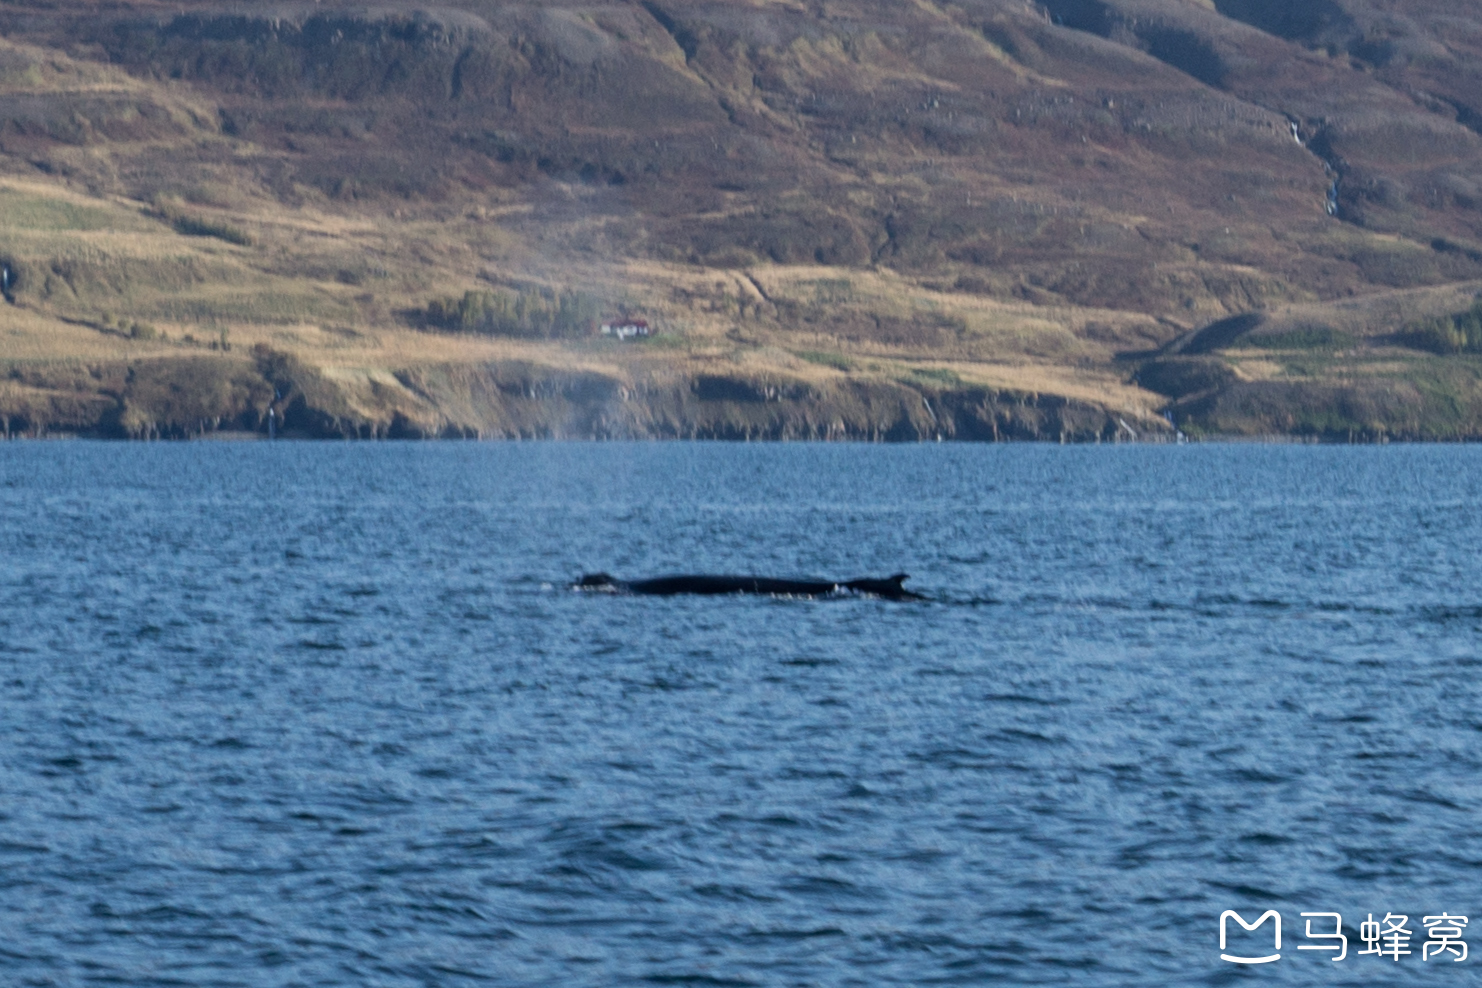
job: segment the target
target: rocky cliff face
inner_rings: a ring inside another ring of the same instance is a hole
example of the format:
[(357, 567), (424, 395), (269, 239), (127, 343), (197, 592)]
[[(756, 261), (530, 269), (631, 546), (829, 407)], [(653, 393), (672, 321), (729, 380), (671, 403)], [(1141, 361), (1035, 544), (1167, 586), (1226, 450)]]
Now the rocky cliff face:
[(825, 385), (770, 376), (707, 375), (629, 380), (596, 373), (575, 373), (521, 363), (424, 365), (382, 379), (329, 377), (283, 353), (260, 348), (252, 360), (213, 356), (53, 368), (44, 373), (14, 374), (0, 385), (0, 433), (9, 436), (79, 435), (106, 438), (189, 438), (224, 432), (267, 436), (270, 408), (278, 435), (287, 438), (662, 439), (880, 441), (1111, 441), (1138, 437), (1121, 418), (1092, 403), (978, 387), (919, 388), (891, 380), (841, 380)]

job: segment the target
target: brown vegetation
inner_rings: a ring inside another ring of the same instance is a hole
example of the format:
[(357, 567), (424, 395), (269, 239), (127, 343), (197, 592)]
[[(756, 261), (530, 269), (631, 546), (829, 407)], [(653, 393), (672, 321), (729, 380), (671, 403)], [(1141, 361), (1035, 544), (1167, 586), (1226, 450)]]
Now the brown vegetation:
[[(602, 0), (516, 5), (468, 0), (415, 9), (323, 4), (298, 8), (129, 0), (103, 8), (83, 0), (0, 0), (0, 253), (15, 304), (0, 306), (0, 413), (27, 429), (146, 435), (260, 428), (270, 389), (292, 380), (294, 428), (310, 434), (877, 436), (1103, 436), (1158, 428), (1163, 403), (1190, 429), (1470, 437), (1478, 393), (1465, 342), (1408, 324), (1467, 311), (1482, 270), (1482, 86), (1479, 0), (1418, 0), (1399, 11), (1379, 0), (959, 0), (955, 3)], [(601, 317), (650, 316), (663, 332), (644, 344), (608, 345), (581, 330)], [(775, 402), (703, 396), (711, 379), (785, 395)], [(248, 351), (257, 342), (298, 362), (281, 381)], [(1435, 303), (1435, 312), (1396, 311), (1400, 297)], [(1260, 312), (1259, 332), (1224, 320)]]

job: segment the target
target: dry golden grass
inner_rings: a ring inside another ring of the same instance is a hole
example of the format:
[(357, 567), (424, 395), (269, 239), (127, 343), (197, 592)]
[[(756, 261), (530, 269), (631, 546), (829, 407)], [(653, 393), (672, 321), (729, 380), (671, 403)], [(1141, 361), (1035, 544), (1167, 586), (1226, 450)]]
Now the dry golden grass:
[(1407, 323), (1425, 317), (1444, 315), (1468, 309), (1482, 290), (1482, 281), (1466, 281), (1438, 286), (1377, 292), (1358, 298), (1278, 307), (1268, 312), (1267, 319), (1274, 326), (1313, 324), (1327, 325), (1355, 336), (1367, 338), (1390, 334)]
[[(1445, 279), (1456, 256), (1408, 233), (1375, 233), (1322, 215), (1325, 175), (1312, 155), (1261, 135), (1286, 123), (1276, 112), (1197, 92), (1184, 129), (1164, 117), (1122, 121), (1101, 90), (1134, 72), (1170, 103), (1188, 82), (1136, 52), (1113, 60), (1111, 44), (1037, 34), (1043, 19), (1011, 11), (980, 25), (955, 8), (916, 2), (894, 11), (911, 30), (799, 30), (759, 49), (711, 47), (691, 58), (654, 22), (624, 42), (681, 82), (766, 122), (773, 174), (796, 173), (783, 191), (720, 194), (712, 165), (674, 165), (675, 222), (660, 231), (671, 188), (634, 181), (625, 193), (554, 171), (415, 192), (341, 196), (299, 175), (273, 184), (274, 168), (314, 164), (311, 139), (256, 143), (223, 126), (208, 90), (0, 39), (0, 96), (57, 98), (56, 133), (35, 142), (44, 177), (21, 154), (0, 155), (0, 256), (21, 271), (20, 306), (0, 306), (0, 362), (121, 362), (211, 354), (245, 360), (259, 343), (316, 369), (365, 417), (425, 405), (396, 375), (414, 367), (523, 363), (631, 381), (722, 372), (817, 383), (858, 380), (1055, 395), (1149, 421), (1166, 399), (1128, 383), (1135, 367), (1121, 357), (1238, 310), (1265, 309), (1269, 326), (1323, 324), (1375, 345), (1409, 318), (1466, 309), (1480, 282), (1387, 292), (1375, 285)], [(582, 289), (615, 313), (644, 314), (662, 333), (649, 342), (549, 341), (424, 332), (414, 328), (429, 302), (507, 286)], [(732, 258), (687, 240), (694, 228), (737, 229), (772, 206), (858, 225), (859, 248), (842, 263), (769, 263), (761, 259), (832, 256), (769, 241), (759, 220), (756, 244), (724, 243)], [(1300, 363), (1255, 352), (1227, 355), (1246, 383), (1386, 373), (1374, 359)], [(564, 137), (616, 142), (629, 127), (601, 119), (561, 124)], [(828, 110), (798, 108), (820, 91), (855, 107), (822, 128)], [(754, 11), (794, 19), (814, 16), (806, 4), (754, 1)], [(1269, 171), (1230, 176), (1212, 166), (1239, 152)], [(665, 140), (708, 131), (700, 116), (664, 125)], [(299, 109), (342, 111), (353, 102), (310, 93)], [(366, 158), (407, 150), (366, 130)], [(652, 225), (653, 251), (611, 250)], [(553, 19), (581, 32), (606, 28), (569, 10)], [(97, 120), (73, 119), (86, 99), (100, 100)], [(151, 341), (126, 337), (136, 322), (164, 335)], [(1070, 56), (1036, 49), (1033, 38), (1067, 44)], [(1082, 78), (1080, 57), (1112, 59)], [(985, 126), (958, 133), (956, 113)], [(1004, 102), (974, 103), (999, 90)]]
[[(91, 195), (56, 179), (0, 178), (0, 241), (28, 273), (21, 306), (0, 307), (0, 358), (20, 362), (117, 361), (206, 354), (224, 331), (235, 359), (244, 360), (257, 343), (291, 354), (339, 388), (349, 408), (371, 420), (388, 408), (428, 415), (425, 401), (405, 388), (395, 374), (419, 366), (524, 363), (626, 380), (731, 371), (819, 383), (851, 378), (1053, 395), (1106, 408), (1137, 422), (1152, 422), (1165, 399), (1128, 383), (1129, 370), (1115, 356), (1130, 341), (1167, 332), (1138, 312), (1013, 301), (943, 288), (880, 266), (760, 265), (738, 270), (642, 260), (577, 258), (556, 265), (530, 249), (500, 219), (522, 209), (425, 209), (411, 215), (355, 214), (311, 204), (298, 208), (251, 196), (230, 206), (186, 203), (179, 208), (251, 231), (250, 246), (182, 234), (150, 213), (154, 206), (115, 195)], [(558, 342), (422, 332), (406, 324), (404, 313), (435, 299), (487, 287), (493, 282), (581, 288), (648, 316), (664, 333), (657, 341), (625, 345), (599, 339)], [(1267, 315), (1270, 325), (1320, 323), (1365, 337), (1391, 331), (1398, 320), (1466, 307), (1478, 284), (1377, 293), (1358, 300), (1278, 306)], [(1230, 355), (1244, 381), (1312, 376), (1261, 353)], [(923, 339), (858, 330), (870, 325), (946, 327)], [(166, 336), (163, 340), (128, 339), (116, 326), (147, 321)], [(1322, 370), (1334, 379), (1377, 371), (1362, 363)]]
[[(1090, 323), (1147, 322), (1141, 315), (1064, 307), (1052, 310), (927, 289), (888, 270), (764, 266), (741, 272), (653, 262), (593, 263), (565, 267), (562, 278), (647, 313), (666, 334), (654, 345), (592, 340), (561, 343), (420, 332), (400, 323), (393, 298), (450, 295), (487, 284), (489, 278), (534, 279), (538, 273), (515, 264), (494, 271), (480, 255), (447, 244), (464, 227), (485, 231), (481, 220), (437, 224), (434, 220), (348, 217), (314, 210), (211, 211), (254, 230), (254, 246), (240, 247), (178, 233), (145, 215), (143, 205), (84, 195), (51, 182), (0, 181), (0, 195), (25, 204), (0, 216), (0, 235), (38, 269), (60, 258), (103, 271), (156, 267), (156, 275), (119, 286), (100, 276), (0, 312), (0, 356), (15, 361), (116, 361), (199, 353), (225, 330), (234, 354), (244, 357), (258, 343), (292, 354), (339, 386), (351, 408), (371, 418), (388, 405), (411, 408), (420, 402), (393, 375), (407, 367), (520, 361), (571, 371), (590, 371), (623, 380), (714, 372), (721, 368), (812, 382), (848, 376), (939, 385), (943, 383), (1058, 395), (1112, 408), (1140, 419), (1151, 416), (1157, 397), (1125, 384), (1104, 346), (1088, 345), (1076, 333)], [(789, 304), (816, 310), (885, 313), (908, 322), (922, 313), (960, 321), (972, 352), (953, 359), (886, 342), (835, 338), (786, 324)], [(416, 268), (341, 285), (334, 277), (357, 257), (419, 257)], [(148, 319), (167, 340), (141, 341), (97, 328), (104, 315), (113, 322)], [(793, 355), (808, 343), (827, 346), (852, 364), (849, 374)], [(1101, 366), (1076, 368), (1042, 356), (1069, 352)], [(324, 278), (289, 277), (293, 269), (323, 269)], [(444, 237), (437, 249), (411, 249), (436, 234)], [(177, 287), (174, 271), (193, 272), (194, 283)], [(483, 236), (509, 246), (509, 235)], [(192, 311), (196, 320), (169, 316)]]

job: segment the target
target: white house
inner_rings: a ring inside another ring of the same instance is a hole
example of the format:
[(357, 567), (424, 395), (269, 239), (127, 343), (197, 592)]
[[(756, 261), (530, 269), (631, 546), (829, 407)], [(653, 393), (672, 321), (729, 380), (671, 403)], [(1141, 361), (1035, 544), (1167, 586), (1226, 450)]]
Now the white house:
[(630, 339), (636, 337), (646, 337), (651, 335), (650, 327), (646, 320), (638, 319), (622, 319), (602, 323), (600, 328), (603, 335), (614, 336), (620, 340)]

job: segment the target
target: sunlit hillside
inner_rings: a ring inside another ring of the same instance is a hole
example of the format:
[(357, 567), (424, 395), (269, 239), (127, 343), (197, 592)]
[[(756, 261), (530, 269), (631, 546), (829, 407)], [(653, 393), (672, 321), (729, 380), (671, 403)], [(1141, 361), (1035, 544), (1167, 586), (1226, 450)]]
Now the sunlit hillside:
[[(295, 7), (0, 0), (0, 277), (0, 424), (5, 432), (169, 436), (221, 433), (351, 435), (1120, 440), (1187, 433), (1289, 433), (1337, 438), (1482, 436), (1482, 347), (1461, 326), (1482, 283), (1482, 74), (1470, 39), (1482, 36), (1482, 2), (1406, 4), (1403, 15), (1376, 0), (967, 0), (957, 3), (626, 2)], [(643, 322), (651, 335), (619, 339), (601, 325)]]

